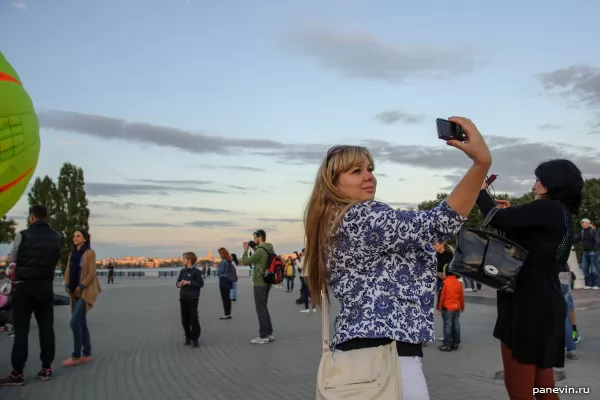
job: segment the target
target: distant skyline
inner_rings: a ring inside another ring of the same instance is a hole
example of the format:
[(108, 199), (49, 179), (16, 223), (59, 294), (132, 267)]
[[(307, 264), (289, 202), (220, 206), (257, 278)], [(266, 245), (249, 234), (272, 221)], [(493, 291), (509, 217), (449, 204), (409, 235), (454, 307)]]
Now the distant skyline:
[[(469, 164), (463, 155), (436, 139), (435, 118), (462, 115), (473, 119), (489, 142), (495, 160), (491, 171), (500, 175), (495, 190), (519, 195), (531, 190), (535, 165), (558, 156), (572, 159), (588, 178), (600, 176), (600, 100), (600, 55), (597, 50), (599, 3), (589, 0), (549, 3), (540, 0), (487, 3), (471, 0), (458, 2), (426, 1), (405, 3), (389, 0), (310, 0), (299, 2), (204, 2), (192, 0), (14, 1), (0, 0), (0, 48), (20, 75), (35, 104), (40, 119), (42, 148), (36, 176), (55, 176), (66, 160), (84, 169), (91, 212), (91, 239), (100, 257), (139, 256), (173, 257), (189, 249), (202, 252), (224, 246), (237, 254), (256, 228), (265, 229), (277, 252), (286, 253), (303, 247), (302, 215), (320, 161), (331, 144), (362, 144), (370, 148), (375, 157), (378, 182), (377, 198), (399, 208), (435, 198), (437, 192), (449, 190)], [(10, 213), (23, 229), (28, 202), (25, 195)]]

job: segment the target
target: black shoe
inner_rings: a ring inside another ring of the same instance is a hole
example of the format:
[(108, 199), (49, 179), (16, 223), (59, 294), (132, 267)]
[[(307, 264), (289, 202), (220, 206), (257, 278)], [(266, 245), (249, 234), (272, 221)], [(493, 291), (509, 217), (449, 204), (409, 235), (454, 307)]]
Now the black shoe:
[(459, 344), (454, 344), (451, 346), (452, 350), (458, 350), (459, 346)]
[(0, 386), (23, 386), (24, 384), (24, 375), (15, 371), (12, 371), (11, 374), (3, 378), (0, 378)]
[(37, 379), (44, 381), (50, 380), (52, 377), (52, 369), (48, 368), (42, 368), (37, 375)]
[(188, 346), (192, 345), (192, 341), (190, 339), (186, 339), (185, 343), (183, 344), (186, 346)]
[(200, 346), (198, 341), (194, 341), (192, 347), (195, 348), (199, 348)]
[(225, 316), (218, 318), (221, 320), (228, 320), (232, 319), (231, 315), (227, 315), (229, 316)]
[(444, 352), (448, 352), (452, 351), (452, 347), (451, 346), (443, 345), (439, 347), (439, 350)]

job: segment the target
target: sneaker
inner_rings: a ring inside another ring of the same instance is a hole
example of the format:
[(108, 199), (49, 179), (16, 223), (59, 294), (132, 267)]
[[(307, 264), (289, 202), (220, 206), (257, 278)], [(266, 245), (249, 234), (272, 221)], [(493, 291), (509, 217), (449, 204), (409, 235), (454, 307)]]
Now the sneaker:
[(586, 285), (585, 287), (584, 285), (584, 289), (591, 289), (591, 287)]
[(11, 374), (3, 378), (0, 378), (0, 386), (23, 386), (24, 384), (24, 375), (15, 371), (12, 371)]
[(317, 308), (315, 307), (314, 309), (313, 307), (311, 311), (313, 312), (317, 312)]
[(52, 369), (50, 368), (42, 368), (38, 373), (37, 375), (37, 379), (44, 381), (50, 380), (52, 377)]
[(597, 290), (599, 290), (600, 288), (599, 286), (595, 286), (593, 287), (592, 288), (592, 289)]
[(218, 318), (221, 320), (228, 320), (232, 319), (231, 315), (227, 315), (229, 316), (225, 316)]
[(192, 345), (193, 348), (199, 348), (200, 346), (198, 341), (194, 341)]
[(80, 358), (75, 358), (71, 357), (64, 360), (63, 359), (62, 365), (65, 367), (72, 367), (77, 366), (81, 364), (81, 362)]
[(268, 344), (270, 341), (268, 337), (264, 338), (257, 337), (257, 338), (250, 340), (250, 343), (253, 344)]
[(268, 338), (270, 342), (272, 342), (276, 340), (275, 336), (271, 335), (268, 335)]
[(571, 360), (577, 360), (579, 359), (577, 355), (574, 353), (566, 353), (566, 359)]
[(88, 356), (83, 356), (80, 358), (80, 362), (83, 363), (88, 363), (92, 361), (92, 356), (90, 355)]
[(452, 347), (450, 346), (443, 345), (439, 347), (439, 350), (444, 352), (448, 352), (452, 351)]
[(304, 309), (299, 312), (304, 313), (308, 313), (312, 311), (309, 309)]
[(572, 334), (575, 345), (576, 344), (580, 343), (580, 342), (582, 338), (581, 335), (580, 337), (576, 331), (573, 331), (573, 336)]
[(451, 346), (452, 350), (458, 350), (459, 348), (459, 344), (454, 344)]
[(192, 345), (192, 341), (190, 339), (186, 339), (184, 345), (187, 346), (188, 346)]

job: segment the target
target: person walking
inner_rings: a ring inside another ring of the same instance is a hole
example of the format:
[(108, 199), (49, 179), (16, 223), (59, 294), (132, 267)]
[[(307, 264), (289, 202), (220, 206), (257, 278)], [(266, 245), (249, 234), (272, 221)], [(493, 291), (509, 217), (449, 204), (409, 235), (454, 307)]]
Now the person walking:
[(52, 363), (55, 357), (54, 308), (54, 298), (53, 283), (56, 267), (60, 258), (60, 253), (62, 242), (62, 236), (51, 228), (47, 220), (48, 212), (44, 205), (34, 205), (29, 209), (28, 228), (18, 233), (14, 239), (11, 254), (11, 258), (16, 265), (15, 270), (15, 290), (12, 298), (14, 339), (11, 356), (12, 372), (7, 376), (0, 379), (0, 386), (20, 386), (25, 384), (23, 372), (28, 356), (28, 347), (31, 315), (33, 314), (38, 325), (42, 367), (36, 377), (41, 380), (49, 380), (52, 376)]
[(70, 324), (73, 334), (74, 351), (69, 358), (63, 361), (63, 366), (68, 367), (76, 366), (82, 363), (88, 363), (92, 361), (92, 351), (91, 340), (87, 320), (88, 313), (94, 305), (97, 297), (102, 292), (98, 279), (96, 269), (96, 253), (91, 247), (90, 234), (85, 230), (81, 229), (74, 232), (73, 237), (73, 244), (74, 248), (69, 258), (64, 276), (65, 289), (71, 300), (71, 319)]

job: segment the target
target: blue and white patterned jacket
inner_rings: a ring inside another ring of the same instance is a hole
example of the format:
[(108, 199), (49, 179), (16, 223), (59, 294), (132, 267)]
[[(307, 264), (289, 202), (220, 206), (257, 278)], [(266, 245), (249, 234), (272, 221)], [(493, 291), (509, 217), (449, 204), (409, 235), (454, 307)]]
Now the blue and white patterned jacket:
[(433, 243), (449, 239), (458, 233), (466, 218), (460, 216), (444, 202), (430, 211), (398, 211), (383, 203), (376, 201), (366, 201), (353, 206), (344, 217), (335, 235), (328, 261), (330, 272), (329, 284), (334, 295), (341, 302), (341, 310), (335, 321), (335, 334), (331, 341), (332, 349), (338, 344), (354, 338), (389, 338), (408, 343), (426, 343), (434, 340), (434, 291), (436, 276), (436, 259)]

